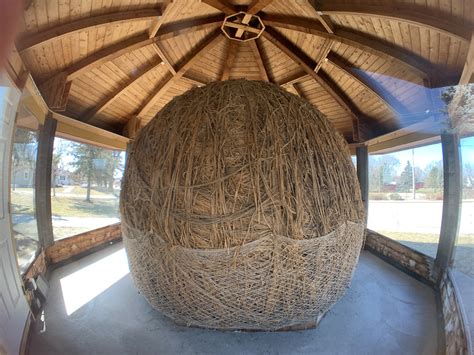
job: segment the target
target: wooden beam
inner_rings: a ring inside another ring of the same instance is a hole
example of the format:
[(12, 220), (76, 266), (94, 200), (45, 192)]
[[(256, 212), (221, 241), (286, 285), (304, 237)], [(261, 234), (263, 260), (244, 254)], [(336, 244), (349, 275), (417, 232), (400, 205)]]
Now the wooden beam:
[(285, 87), (292, 85), (292, 84), (300, 82), (310, 78), (310, 76), (304, 72), (294, 75), (293, 75), (283, 80), (282, 82), (278, 83), (280, 86)]
[(262, 10), (272, 2), (274, 0), (253, 0), (251, 4), (248, 7), (246, 12), (250, 14), (256, 14)]
[(369, 153), (388, 153), (402, 147), (407, 149), (422, 145), (428, 142), (436, 143), (439, 139), (441, 129), (446, 123), (437, 117), (432, 117), (421, 122), (385, 134), (367, 141), (365, 143), (369, 148)]
[(20, 37), (17, 47), (20, 52), (30, 49), (54, 39), (56, 40), (70, 34), (91, 29), (97, 27), (111, 24), (118, 25), (122, 23), (134, 21), (142, 21), (151, 19), (155, 19), (163, 14), (160, 9), (145, 9), (143, 10), (121, 11), (101, 15), (86, 17), (75, 21), (64, 23), (34, 34), (26, 34), (22, 37)]
[(399, 108), (395, 108), (391, 103), (384, 98), (386, 97), (382, 95), (373, 88), (371, 84), (355, 71), (351, 70), (350, 65), (344, 58), (333, 52), (332, 52), (326, 57), (330, 63), (350, 77), (365, 89), (372, 95), (376, 97), (376, 98), (386, 106), (396, 115), (399, 113), (404, 114), (409, 110), (404, 109), (403, 112), (398, 112)]
[(227, 50), (226, 59), (224, 63), (223, 69), (221, 77), (221, 81), (228, 80), (230, 76), (230, 73), (234, 63), (238, 48), (238, 42), (233, 40), (228, 40), (228, 45)]
[(95, 116), (102, 112), (120, 97), (122, 93), (123, 93), (134, 84), (150, 72), (158, 67), (164, 63), (161, 60), (159, 61), (147, 66), (137, 73), (131, 78), (121, 85), (111, 94), (107, 96), (97, 105), (88, 111), (83, 118), (82, 121), (87, 123), (93, 120)]
[(319, 1), (315, 0), (308, 0), (308, 3), (312, 6), (316, 13), (316, 16), (327, 32), (332, 34), (334, 33), (334, 29), (335, 27), (331, 20), (329, 16), (325, 15), (323, 15), (319, 9)]
[(439, 266), (441, 270), (445, 270), (452, 265), (456, 240), (458, 235), (461, 212), (462, 192), (461, 155), (459, 145), (459, 138), (457, 134), (449, 133), (443, 133), (441, 137), (443, 156), (443, 169), (444, 181), (443, 204), (443, 209), (439, 243), (435, 263)]
[(198, 46), (180, 66), (176, 72), (177, 73), (159, 85), (148, 97), (137, 111), (137, 117), (141, 120), (151, 109), (166, 91), (177, 81), (182, 78), (182, 77), (198, 59), (216, 45), (218, 41), (222, 38), (220, 28), (214, 32)]
[(65, 111), (66, 109), (69, 93), (71, 86), (71, 82), (68, 82), (66, 73), (61, 73), (54, 76), (50, 79), (41, 85), (39, 88), (44, 99), (50, 109), (58, 111)]
[(202, 17), (197, 18), (188, 20), (182, 20), (170, 23), (165, 24), (161, 26), (157, 34), (158, 40), (162, 41), (181, 35), (199, 31), (211, 27), (222, 24), (225, 16), (221, 14), (218, 15)]
[(199, 86), (204, 86), (208, 84), (208, 83), (203, 81), (199, 79), (194, 78), (187, 75), (181, 78), (181, 80), (188, 82), (192, 84), (201, 87)]
[[(136, 115), (134, 115), (128, 120), (123, 129), (123, 135), (131, 139), (135, 138), (140, 128), (140, 122)], [(129, 145), (127, 148), (128, 153), (128, 149)]]
[(231, 15), (238, 12), (235, 8), (235, 7), (225, 0), (202, 0), (202, 2), (208, 5), (217, 9), (227, 15)]
[(161, 59), (168, 69), (173, 75), (176, 74), (176, 71), (171, 63), (171, 62), (167, 56), (166, 56), (159, 43), (157, 42), (156, 41), (153, 45), (153, 48)]
[(44, 124), (40, 128), (38, 144), (35, 179), (35, 206), (39, 241), (44, 249), (54, 244), (54, 239), (52, 223), (51, 192), (52, 161), (55, 135), (57, 125), (57, 121), (48, 115), (45, 120)]
[(398, 63), (408, 68), (422, 78), (427, 78), (431, 74), (432, 66), (427, 60), (389, 44), (387, 44), (380, 40), (362, 33), (341, 28), (336, 28), (334, 34), (327, 33), (324, 27), (318, 22), (302, 17), (261, 14), (260, 14), (259, 15), (267, 26), (272, 26), (310, 34), (329, 39), (336, 42), (345, 44), (361, 50)]
[(298, 84), (299, 83), (295, 83), (290, 86), (297, 95), (304, 99), (308, 101), (305, 94), (304, 93)]
[(77, 119), (56, 112), (50, 111), (51, 117), (58, 121), (56, 135), (64, 138), (71, 139), (87, 144), (91, 144), (110, 149), (121, 150), (125, 150), (127, 144), (129, 140), (128, 138), (113, 132), (113, 130), (117, 130), (117, 127), (112, 127), (102, 128), (82, 122)]
[(317, 59), (316, 60), (317, 64), (314, 70), (317, 73), (321, 68), (323, 64), (327, 61), (327, 57), (329, 54), (333, 45), (333, 42), (327, 39), (323, 47), (323, 48), (320, 52)]
[(163, 41), (172, 37), (182, 35), (201, 30), (206, 28), (213, 27), (218, 23), (222, 22), (223, 15), (196, 19), (192, 20), (180, 21), (164, 25), (160, 29), (158, 36), (151, 38), (146, 34), (140, 34), (117, 43), (102, 49), (62, 70), (68, 75), (68, 81), (73, 80), (87, 72), (105, 63), (137, 49), (150, 45), (158, 41)]
[(147, 34), (142, 34), (122, 41), (98, 51), (83, 59), (64, 69), (64, 71), (67, 75), (69, 81), (73, 80), (87, 72), (107, 62), (115, 59), (127, 53), (154, 43), (155, 39), (149, 39)]
[[(224, 26), (229, 27), (237, 29), (237, 31), (235, 37), (241, 37), (245, 30), (246, 31), (251, 32), (257, 34), (258, 34), (262, 31), (260, 29), (254, 28), (248, 25), (241, 23), (230, 22), (226, 22)], [(240, 36), (238, 36), (237, 32), (241, 32)]]
[(407, 4), (397, 6), (391, 3), (382, 5), (369, 5), (350, 3), (339, 4), (332, 1), (324, 1), (317, 9), (325, 15), (343, 15), (355, 16), (374, 17), (401, 22), (420, 27), (424, 27), (463, 41), (469, 41), (471, 37), (472, 26), (463, 25), (462, 22), (456, 19), (448, 18), (451, 16), (436, 16), (430, 15), (428, 11), (424, 11), (420, 8), (411, 10)]
[[(241, 38), (245, 31), (246, 30), (252, 30), (254, 29), (249, 26), (243, 26), (245, 27), (238, 28), (235, 35), (236, 38)], [(253, 16), (247, 13), (248, 14), (245, 14), (242, 20), (242, 24), (247, 25), (250, 21), (252, 17)], [(233, 24), (235, 23), (229, 22), (229, 24)], [(257, 33), (261, 32), (259, 31), (261, 30), (257, 30)], [(233, 26), (228, 26), (231, 27)]]
[(269, 81), (269, 78), (264, 62), (263, 63), (262, 51), (259, 45), (258, 39), (255, 40), (249, 41), (248, 43), (252, 51), (255, 61), (256, 62), (259, 69), (261, 81)]
[(351, 117), (352, 120), (363, 121), (366, 126), (372, 126), (375, 135), (389, 130), (389, 127), (382, 127), (382, 125), (376, 121), (363, 115), (356, 106), (350, 99), (329, 76), (322, 69), (317, 73), (313, 70), (316, 68), (317, 64), (296, 46), (274, 29), (268, 26), (266, 30), (261, 34), (270, 41), (294, 61), (299, 64), (301, 68), (327, 92)]
[(157, 19), (153, 20), (151, 25), (148, 31), (149, 35), (149, 38), (154, 38), (162, 25), (164, 21), (176, 7), (176, 6), (178, 2), (177, 1), (169, 0), (165, 0), (162, 4), (162, 10), (163, 8), (162, 15)]
[(474, 82), (474, 32), (472, 32), (471, 37), (470, 44), (466, 60), (461, 77), (459, 81), (459, 85), (466, 85)]

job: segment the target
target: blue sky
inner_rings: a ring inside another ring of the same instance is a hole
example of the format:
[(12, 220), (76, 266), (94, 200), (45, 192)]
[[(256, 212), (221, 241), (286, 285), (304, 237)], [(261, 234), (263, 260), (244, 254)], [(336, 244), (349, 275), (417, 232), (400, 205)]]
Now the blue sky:
[[(439, 143), (413, 149), (415, 154), (414, 153), (415, 166), (419, 167), (423, 169), (432, 162), (434, 162), (442, 160), (442, 153), (441, 144)], [(461, 149), (463, 164), (474, 164), (474, 137), (469, 137), (461, 139)], [(395, 157), (401, 162), (397, 172), (401, 173), (408, 160), (412, 162), (412, 149), (409, 149), (389, 154)]]

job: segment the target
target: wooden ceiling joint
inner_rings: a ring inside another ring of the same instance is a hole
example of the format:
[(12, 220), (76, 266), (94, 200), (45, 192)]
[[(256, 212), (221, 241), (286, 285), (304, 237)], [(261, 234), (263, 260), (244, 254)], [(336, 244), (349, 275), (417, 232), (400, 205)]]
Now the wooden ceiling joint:
[(221, 35), (220, 29), (218, 29), (209, 36), (195, 49), (191, 53), (178, 68), (175, 75), (171, 75), (169, 78), (164, 80), (146, 99), (138, 110), (136, 115), (140, 121), (146, 116), (155, 104), (162, 96), (176, 81), (180, 80), (183, 76), (195, 63), (201, 56), (211, 49), (223, 38)]
[(264, 14), (260, 13), (260, 16), (266, 25), (286, 29), (318, 36), (362, 50), (390, 61), (394, 61), (409, 69), (420, 77), (425, 78), (429, 77), (432, 70), (431, 64), (424, 59), (395, 46), (387, 44), (380, 40), (360, 32), (350, 30), (337, 27), (333, 35), (328, 33), (324, 27), (318, 22), (302, 17), (274, 15)]
[(317, 0), (308, 0), (308, 2), (315, 11), (316, 12), (315, 14), (317, 18), (322, 25), (328, 33), (333, 34), (335, 29), (335, 27), (331, 20), (329, 16), (323, 14), (319, 9), (319, 5)]
[[(300, 66), (306, 73), (310, 77), (314, 80), (349, 114), (352, 120), (364, 121), (364, 125), (373, 127), (373, 135), (379, 134), (382, 130), (384, 132), (389, 130), (389, 128), (384, 126), (371, 118), (364, 116), (354, 103), (350, 99), (326, 73), (321, 68), (317, 74), (313, 69), (316, 68), (317, 64), (296, 46), (274, 29), (268, 26), (266, 31), (262, 35), (271, 42)], [(294, 83), (289, 84), (293, 85)]]
[(149, 39), (155, 37), (160, 28), (165, 20), (167, 18), (177, 5), (178, 1), (169, 0), (165, 0), (162, 4), (162, 16), (161, 16), (153, 21), (148, 31), (149, 35)]
[(171, 62), (167, 56), (164, 52), (159, 43), (160, 42), (154, 42), (153, 44), (153, 48), (158, 55), (166, 66), (169, 71), (174, 75), (176, 74), (176, 71)]

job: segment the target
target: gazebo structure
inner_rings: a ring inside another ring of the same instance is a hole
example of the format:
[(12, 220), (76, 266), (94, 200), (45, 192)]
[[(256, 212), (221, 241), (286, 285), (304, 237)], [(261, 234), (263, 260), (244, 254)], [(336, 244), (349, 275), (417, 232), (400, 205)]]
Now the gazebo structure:
[[(461, 148), (460, 142), (473, 136), (474, 26), (474, 4), (471, 0), (423, 1), (356, 1), (268, 0), (82, 1), (26, 0), (17, 39), (1, 77), (0, 138), (1, 189), (0, 227), (9, 232), (0, 236), (0, 300), (0, 353), (88, 351), (109, 352), (114, 342), (103, 335), (104, 348), (68, 343), (63, 324), (55, 318), (56, 289), (67, 284), (61, 273), (85, 255), (92, 260), (101, 248), (121, 240), (117, 199), (127, 146), (169, 101), (193, 88), (233, 78), (271, 82), (311, 103), (330, 121), (334, 129), (344, 137), (353, 156), (365, 208), (369, 211), (363, 255), (375, 256), (409, 275), (415, 286), (429, 289), (437, 333), (408, 342), (412, 348), (396, 348), (383, 334), (364, 350), (375, 351), (386, 340), (385, 350), (412, 353), (427, 351), (428, 336), (436, 338), (434, 347), (441, 353), (469, 354), (474, 326), (474, 305), (471, 299), (474, 273), (459, 278), (453, 265), (460, 223), (463, 241), (464, 270), (472, 270), (474, 235), (470, 226), (474, 177), (462, 176), (463, 168), (474, 159)], [(439, 164), (416, 170), (415, 147), (440, 146)], [(411, 148), (406, 167), (372, 158)], [(48, 310), (55, 330), (40, 339), (37, 324), (48, 323)], [(410, 240), (415, 235), (431, 235), (429, 241)], [(386, 211), (406, 211), (404, 220), (395, 222), (397, 212)], [(391, 222), (405, 235), (390, 233)], [(124, 352), (146, 352), (137, 345)], [(415, 231), (409, 228), (421, 221), (427, 222)], [(68, 315), (79, 308), (65, 304)], [(370, 170), (370, 165), (379, 162), (380, 170)], [(381, 200), (392, 206), (383, 211)], [(211, 346), (202, 352), (220, 352)], [(402, 202), (412, 199), (410, 210)], [(54, 346), (55, 336), (62, 345)]]

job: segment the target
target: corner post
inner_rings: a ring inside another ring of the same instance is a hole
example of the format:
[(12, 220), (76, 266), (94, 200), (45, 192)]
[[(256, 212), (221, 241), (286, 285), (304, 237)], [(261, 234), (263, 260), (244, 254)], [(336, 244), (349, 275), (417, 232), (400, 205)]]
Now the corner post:
[(439, 242), (436, 259), (436, 264), (441, 270), (445, 270), (447, 267), (451, 266), (453, 258), (455, 245), (458, 233), (461, 211), (462, 188), (461, 167), (461, 158), (459, 146), (459, 138), (457, 133), (442, 133), (441, 137), (443, 157), (443, 165), (444, 185), (443, 204), (442, 219)]
[(360, 186), (362, 200), (366, 211), (366, 221), (367, 223), (368, 209), (368, 203), (369, 185), (368, 176), (369, 172), (368, 161), (368, 147), (364, 145), (365, 146), (360, 146), (356, 148), (357, 174)]
[(39, 135), (39, 141), (37, 153), (37, 158), (35, 178), (35, 205), (39, 239), (43, 249), (51, 246), (54, 242), (52, 222), (51, 193), (52, 165), (53, 150), (55, 134), (57, 125), (57, 121), (49, 115), (45, 118), (44, 124), (40, 126)]

